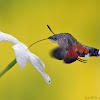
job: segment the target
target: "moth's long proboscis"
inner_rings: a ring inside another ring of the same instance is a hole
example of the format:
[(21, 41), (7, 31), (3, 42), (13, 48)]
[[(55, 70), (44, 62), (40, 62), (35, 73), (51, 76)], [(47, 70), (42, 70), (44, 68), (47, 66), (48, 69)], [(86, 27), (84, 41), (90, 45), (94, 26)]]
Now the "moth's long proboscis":
[(32, 46), (37, 43), (48, 39), (48, 38), (44, 39), (43, 39), (35, 42), (28, 47), (28, 49)]

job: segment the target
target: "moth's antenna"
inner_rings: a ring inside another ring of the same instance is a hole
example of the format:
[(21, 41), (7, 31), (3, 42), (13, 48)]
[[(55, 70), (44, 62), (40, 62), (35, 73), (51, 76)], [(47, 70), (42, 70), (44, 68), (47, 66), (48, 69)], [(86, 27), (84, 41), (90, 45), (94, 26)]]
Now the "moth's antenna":
[(47, 26), (52, 33), (54, 34), (54, 33), (51, 29), (49, 25), (47, 25)]
[(28, 47), (28, 49), (32, 46), (37, 43), (48, 39), (48, 38), (44, 39), (43, 39), (35, 42)]

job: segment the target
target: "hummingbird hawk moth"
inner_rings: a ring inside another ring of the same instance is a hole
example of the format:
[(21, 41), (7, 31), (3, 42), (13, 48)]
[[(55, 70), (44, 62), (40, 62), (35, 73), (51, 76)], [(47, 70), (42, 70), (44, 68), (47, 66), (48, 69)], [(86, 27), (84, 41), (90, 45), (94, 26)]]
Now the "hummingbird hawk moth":
[(63, 60), (64, 60), (65, 63), (71, 63), (76, 61), (77, 60), (81, 62), (86, 63), (87, 60), (80, 59), (79, 57), (83, 57), (88, 58), (92, 56), (100, 56), (100, 50), (95, 48), (84, 45), (77, 41), (78, 40), (74, 38), (71, 34), (67, 33), (54, 34), (50, 28), (48, 25), (48, 27), (50, 30), (54, 35), (49, 37), (48, 39), (49, 39), (53, 42), (58, 44), (60, 46), (52, 51), (52, 56), (56, 58), (56, 59)]
[(50, 38), (43, 39), (36, 42), (31, 45), (31, 46), (36, 43), (41, 41), (49, 39), (50, 40), (52, 41), (50, 42), (56, 43), (60, 46), (56, 48), (57, 49), (52, 50), (52, 57), (53, 57), (59, 60), (64, 60), (65, 63), (69, 64), (74, 62), (78, 60), (79, 61), (85, 63), (86, 63), (87, 60), (80, 59), (79, 57), (83, 57), (88, 58), (92, 56), (100, 56), (100, 50), (95, 48), (84, 45), (77, 41), (78, 40), (74, 38), (70, 33), (66, 33), (54, 34), (54, 33), (48, 25), (47, 26), (54, 35), (49, 37)]

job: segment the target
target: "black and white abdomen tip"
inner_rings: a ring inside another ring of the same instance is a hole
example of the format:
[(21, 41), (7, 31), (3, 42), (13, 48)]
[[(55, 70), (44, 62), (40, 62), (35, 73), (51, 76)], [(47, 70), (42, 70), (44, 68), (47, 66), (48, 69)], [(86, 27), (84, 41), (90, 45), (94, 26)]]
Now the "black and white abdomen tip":
[(100, 56), (100, 50), (92, 47), (90, 47), (89, 52), (90, 56)]
[(100, 58), (100, 51), (99, 49), (98, 55)]

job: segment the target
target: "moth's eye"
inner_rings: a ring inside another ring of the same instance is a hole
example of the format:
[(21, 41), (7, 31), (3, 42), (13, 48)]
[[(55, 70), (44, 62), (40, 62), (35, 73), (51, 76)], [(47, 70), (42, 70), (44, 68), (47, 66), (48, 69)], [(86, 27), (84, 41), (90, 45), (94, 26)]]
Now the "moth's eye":
[(57, 40), (56, 36), (54, 39), (55, 40)]

